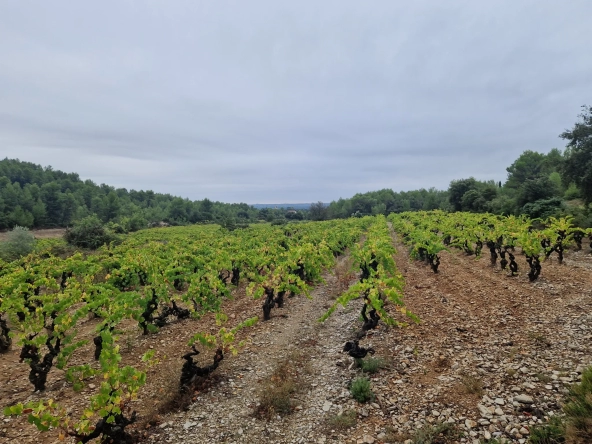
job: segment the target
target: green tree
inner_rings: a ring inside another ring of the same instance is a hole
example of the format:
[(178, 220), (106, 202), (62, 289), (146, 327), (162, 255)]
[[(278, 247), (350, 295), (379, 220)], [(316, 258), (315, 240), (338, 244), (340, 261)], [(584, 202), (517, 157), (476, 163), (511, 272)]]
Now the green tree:
[(176, 198), (171, 201), (168, 212), (168, 218), (172, 221), (180, 222), (184, 222), (188, 219), (188, 214), (186, 206), (186, 202), (181, 198)]
[(518, 190), (517, 203), (520, 206), (540, 200), (549, 199), (561, 193), (557, 188), (555, 184), (547, 177), (542, 176), (534, 179), (527, 179)]
[(461, 199), (461, 207), (463, 211), (476, 212), (484, 212), (486, 209), (486, 201), (480, 192), (475, 189), (471, 189), (464, 194)]
[(76, 211), (79, 206), (74, 195), (70, 192), (60, 195), (60, 198), (62, 210), (62, 215), (60, 223), (60, 226), (67, 226), (71, 223), (74, 218)]
[(14, 210), (10, 213), (8, 218), (10, 225), (15, 226), (20, 226), (29, 228), (33, 226), (34, 219), (33, 215), (29, 212), (25, 210), (19, 205), (17, 205)]
[(327, 218), (328, 212), (327, 207), (323, 204), (324, 203), (319, 201), (319, 202), (311, 204), (309, 211), (309, 216), (311, 220), (316, 221), (326, 220)]
[(536, 180), (544, 171), (545, 155), (531, 150), (526, 150), (506, 169), (508, 173), (508, 178), (505, 184), (506, 187), (517, 189), (523, 185), (526, 180)]
[(583, 112), (578, 116), (582, 119), (575, 124), (572, 130), (563, 132), (560, 137), (568, 141), (565, 153), (565, 159), (562, 168), (562, 178), (566, 186), (573, 182), (581, 189), (583, 198), (587, 204), (592, 202), (592, 107), (583, 106)]
[(61, 194), (60, 189), (60, 185), (56, 182), (49, 182), (41, 186), (42, 197), (46, 208), (46, 218), (48, 226), (59, 226), (62, 218), (62, 203), (60, 197)]
[(477, 180), (471, 177), (467, 179), (454, 180), (451, 182), (448, 190), (449, 194), (449, 201), (452, 206), (454, 211), (462, 211), (463, 208), (462, 199), (465, 193), (471, 190), (477, 190)]
[(110, 191), (103, 199), (103, 219), (105, 222), (112, 221), (118, 217), (120, 208), (121, 207), (120, 200), (116, 192)]

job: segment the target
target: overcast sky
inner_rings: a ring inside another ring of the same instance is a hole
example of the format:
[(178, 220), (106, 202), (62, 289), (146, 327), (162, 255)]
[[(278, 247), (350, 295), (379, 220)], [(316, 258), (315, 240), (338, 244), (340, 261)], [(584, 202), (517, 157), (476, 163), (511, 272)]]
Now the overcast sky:
[(592, 56), (589, 37), (592, 24), (592, 0), (520, 1), (431, 0), (427, 1), (275, 1), (146, 1), (0, 1), (0, 157), (16, 158), (80, 174), (81, 178), (129, 189), (149, 189), (195, 199), (207, 198), (228, 202), (269, 203), (328, 201), (366, 191), (392, 187), (395, 191), (434, 187), (445, 190), (452, 179), (472, 177), (505, 181), (507, 168), (524, 149), (546, 152), (566, 145), (557, 135), (575, 124), (582, 104), (592, 104)]

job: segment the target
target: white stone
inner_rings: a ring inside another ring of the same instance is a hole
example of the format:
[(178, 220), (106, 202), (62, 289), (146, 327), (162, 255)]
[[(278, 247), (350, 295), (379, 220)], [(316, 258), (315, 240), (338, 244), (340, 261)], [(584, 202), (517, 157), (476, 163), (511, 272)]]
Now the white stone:
[(534, 402), (533, 398), (530, 396), (523, 394), (519, 395), (514, 397), (514, 401), (515, 401), (522, 404), (533, 404)]
[(466, 419), (465, 422), (465, 426), (469, 429), (473, 428), (478, 425), (477, 424), (475, 421), (468, 419)]

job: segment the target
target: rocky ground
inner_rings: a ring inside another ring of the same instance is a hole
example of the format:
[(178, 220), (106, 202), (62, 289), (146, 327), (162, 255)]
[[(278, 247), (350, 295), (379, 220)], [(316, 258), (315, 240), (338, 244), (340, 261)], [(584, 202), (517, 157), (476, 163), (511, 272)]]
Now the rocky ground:
[[(360, 326), (361, 299), (335, 312), (323, 325), (317, 322), (347, 281), (355, 281), (356, 276), (346, 274), (347, 258), (342, 258), (336, 275), (327, 275), (326, 282), (315, 289), (310, 300), (301, 296), (287, 299), (285, 308), (272, 310), (272, 321), (263, 322), (244, 333), (250, 343), (236, 356), (226, 356), (208, 386), (198, 393), (187, 411), (159, 414), (154, 406), (176, 389), (176, 370), (182, 362), (177, 358), (168, 374), (160, 367), (149, 371), (149, 387), (141, 393), (137, 407), (144, 420), (139, 426), (148, 443), (410, 443), (417, 431), (446, 426), (450, 432), (436, 443), (476, 443), (494, 438), (525, 444), (533, 426), (550, 416), (559, 414), (567, 387), (578, 380), (583, 367), (592, 364), (592, 255), (570, 251), (563, 266), (553, 259), (543, 263), (542, 275), (536, 283), (527, 282), (525, 260), (517, 255), (522, 274), (512, 278), (497, 267), (492, 268), (487, 257), (476, 259), (457, 252), (443, 252), (439, 274), (433, 274), (429, 267), (409, 258), (405, 247), (395, 241), (398, 251), (395, 262), (406, 280), (405, 297), (407, 305), (422, 321), (400, 329), (380, 326), (359, 343), (365, 347), (372, 346), (383, 368), (369, 376), (376, 399), (363, 405), (352, 399), (347, 386), (362, 373), (342, 350), (345, 342), (351, 340)], [(274, 386), (278, 365), (287, 360), (300, 374), (291, 414), (262, 419), (253, 413), (261, 410), (262, 396)], [(155, 337), (134, 338), (129, 356), (137, 356), (150, 347), (176, 358), (186, 352), (186, 340), (197, 327), (188, 320), (165, 328)], [(43, 438), (20, 420), (6, 420), (0, 427), (0, 442), (54, 442), (56, 437)], [(259, 314), (260, 301), (238, 298), (228, 304), (226, 311), (236, 321)], [(10, 401), (25, 399), (26, 378), (11, 372), (11, 357), (1, 363), (12, 389), (0, 393), (10, 395)], [(48, 391), (59, 391), (61, 384), (57, 379)], [(156, 425), (148, 428), (147, 417)]]

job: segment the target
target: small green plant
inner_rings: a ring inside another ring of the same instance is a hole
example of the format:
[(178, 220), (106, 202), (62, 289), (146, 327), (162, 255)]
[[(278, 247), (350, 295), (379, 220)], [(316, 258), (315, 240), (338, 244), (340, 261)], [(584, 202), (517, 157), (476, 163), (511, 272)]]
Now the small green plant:
[(0, 243), (0, 256), (3, 260), (10, 261), (18, 259), (29, 254), (33, 251), (35, 244), (35, 236), (25, 227), (15, 226), (13, 230), (8, 233), (6, 241)]
[(378, 370), (385, 367), (383, 359), (370, 357), (365, 359), (356, 359), (355, 361), (357, 366), (362, 369), (363, 372), (372, 374), (378, 372)]
[(592, 367), (589, 367), (582, 372), (582, 380), (580, 384), (575, 384), (571, 386), (567, 400), (568, 400), (563, 409), (566, 416), (566, 436), (569, 442), (580, 443), (588, 443), (592, 442)]
[(371, 389), (371, 384), (369, 379), (365, 377), (359, 377), (354, 380), (351, 384), (350, 389), (350, 393), (352, 394), (353, 398), (362, 403), (373, 400), (375, 396)]
[(582, 374), (582, 382), (571, 386), (564, 409), (565, 417), (552, 417), (549, 422), (541, 426), (536, 427), (531, 430), (530, 444), (561, 444), (565, 443), (582, 444), (586, 444), (592, 442), (592, 367), (588, 367)]
[(549, 376), (541, 373), (537, 373), (536, 376), (539, 381), (545, 383), (551, 382), (552, 380), (553, 379)]
[(344, 410), (340, 415), (331, 416), (327, 421), (327, 425), (332, 429), (339, 430), (345, 430), (352, 427), (356, 426), (357, 414), (354, 409)]
[(543, 425), (531, 428), (530, 444), (560, 444), (565, 443), (565, 426), (559, 417), (552, 417), (549, 422)]

